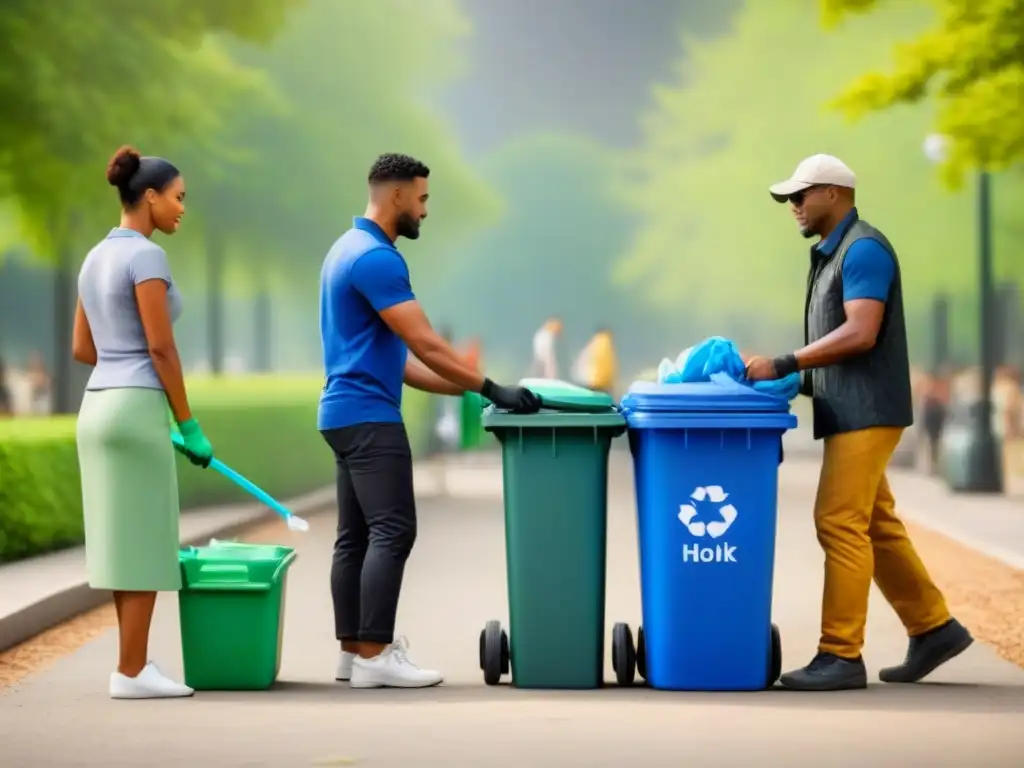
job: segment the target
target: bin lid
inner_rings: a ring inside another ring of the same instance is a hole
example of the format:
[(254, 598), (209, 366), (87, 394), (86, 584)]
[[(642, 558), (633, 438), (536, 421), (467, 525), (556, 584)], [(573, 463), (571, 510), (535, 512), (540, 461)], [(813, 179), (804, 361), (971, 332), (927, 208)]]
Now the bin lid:
[(702, 382), (663, 384), (644, 381), (634, 382), (622, 402), (622, 410), (632, 413), (706, 413), (719, 412), (742, 413), (789, 413), (790, 405), (786, 399), (761, 392), (723, 375), (715, 375), (712, 381)]
[(542, 410), (535, 414), (516, 414), (489, 406), (484, 413), (484, 427), (489, 430), (493, 427), (535, 427), (539, 428), (566, 427), (595, 427), (624, 428), (625, 420), (611, 396), (605, 393), (591, 390), (561, 380), (530, 378), (524, 378), (518, 383), (540, 396), (542, 403)]
[(179, 550), (179, 560), (185, 589), (233, 591), (267, 591), (283, 570), (296, 557), (294, 548), (281, 545), (257, 545), (234, 542), (218, 542), (205, 547), (189, 547)]
[(596, 413), (604, 413), (615, 406), (614, 399), (606, 393), (592, 390), (560, 380), (542, 379), (527, 379), (520, 380), (520, 385), (529, 389), (540, 396), (545, 407), (549, 410)]

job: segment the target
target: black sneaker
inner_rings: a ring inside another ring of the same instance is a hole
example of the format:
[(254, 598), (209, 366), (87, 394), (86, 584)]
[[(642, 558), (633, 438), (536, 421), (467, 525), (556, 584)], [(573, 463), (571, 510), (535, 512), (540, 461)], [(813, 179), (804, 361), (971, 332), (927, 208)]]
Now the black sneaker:
[(866, 669), (861, 656), (853, 660), (845, 659), (830, 653), (819, 652), (806, 667), (782, 675), (780, 679), (782, 686), (790, 690), (811, 691), (832, 691), (862, 689), (867, 687)]
[(958, 656), (972, 644), (974, 640), (969, 631), (955, 619), (950, 619), (947, 623), (926, 633), (910, 638), (908, 651), (903, 664), (882, 669), (879, 676), (882, 681), (888, 683), (914, 683), (918, 682), (943, 664)]

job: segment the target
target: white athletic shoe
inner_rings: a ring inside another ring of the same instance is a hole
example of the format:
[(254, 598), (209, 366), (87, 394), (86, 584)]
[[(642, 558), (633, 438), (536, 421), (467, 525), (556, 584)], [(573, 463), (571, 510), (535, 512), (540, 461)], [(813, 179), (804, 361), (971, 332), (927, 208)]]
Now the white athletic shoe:
[(177, 683), (164, 676), (153, 662), (149, 662), (136, 677), (129, 677), (116, 671), (110, 675), (109, 691), (110, 697), (116, 699), (136, 699), (189, 697), (194, 693), (193, 689), (183, 684)]
[(421, 669), (410, 661), (407, 654), (408, 644), (403, 636), (389, 646), (378, 656), (371, 659), (355, 658), (353, 662), (350, 687), (355, 688), (377, 688), (381, 687), (404, 688), (419, 688), (435, 686), (443, 682), (443, 676), (438, 671)]
[(353, 664), (356, 654), (341, 650), (336, 672), (336, 681), (347, 681), (351, 680), (353, 669)]

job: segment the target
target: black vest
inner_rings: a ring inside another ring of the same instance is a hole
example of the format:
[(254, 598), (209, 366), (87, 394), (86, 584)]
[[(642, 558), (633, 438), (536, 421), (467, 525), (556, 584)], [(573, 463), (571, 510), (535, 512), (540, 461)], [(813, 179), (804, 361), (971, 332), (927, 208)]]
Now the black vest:
[(900, 267), (895, 251), (883, 234), (858, 217), (848, 228), (832, 255), (824, 255), (812, 247), (805, 305), (805, 342), (809, 344), (823, 337), (843, 324), (846, 318), (843, 302), (842, 265), (850, 246), (858, 239), (870, 238), (879, 242), (894, 256), (895, 272), (886, 303), (882, 322), (874, 348), (834, 365), (802, 372), (801, 392), (813, 397), (814, 439), (874, 427), (909, 427), (914, 421)]

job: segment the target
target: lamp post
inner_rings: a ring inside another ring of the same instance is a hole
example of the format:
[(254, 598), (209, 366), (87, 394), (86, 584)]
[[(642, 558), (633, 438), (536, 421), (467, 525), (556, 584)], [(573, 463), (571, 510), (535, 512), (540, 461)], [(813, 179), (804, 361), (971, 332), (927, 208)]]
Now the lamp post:
[[(993, 282), (991, 229), (991, 179), (988, 171), (982, 169), (977, 176), (978, 249), (979, 265), (979, 300), (980, 398), (970, 423), (970, 449), (966, 457), (968, 464), (963, 491), (999, 493), (1003, 491), (1001, 452), (992, 429), (993, 412), (992, 385), (996, 360), (994, 318), (995, 294)], [(943, 162), (949, 143), (945, 136), (933, 134), (924, 139), (924, 154), (934, 163)]]

